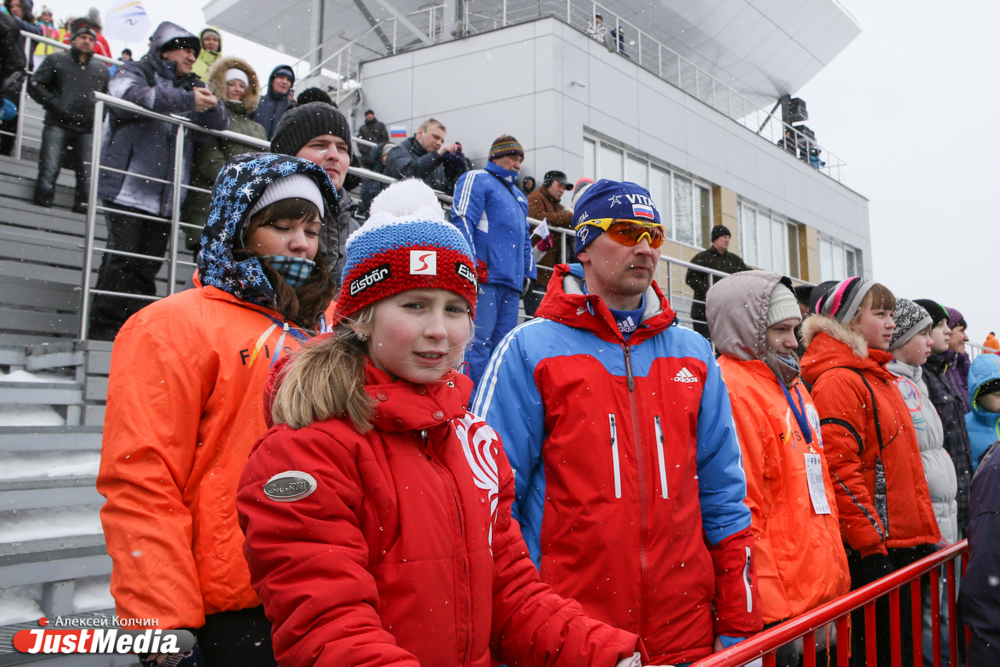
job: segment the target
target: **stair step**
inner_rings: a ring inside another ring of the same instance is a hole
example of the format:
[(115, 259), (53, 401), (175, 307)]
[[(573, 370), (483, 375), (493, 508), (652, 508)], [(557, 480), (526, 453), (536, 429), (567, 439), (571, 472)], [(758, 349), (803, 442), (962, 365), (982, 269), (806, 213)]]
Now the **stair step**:
[[(0, 404), (55, 405), (74, 405), (82, 403), (83, 385), (79, 383), (43, 382), (13, 382), (0, 379)], [(4, 311), (0, 308), (0, 319), (4, 318)]]
[(100, 451), (102, 438), (102, 426), (8, 426), (0, 428), (0, 452), (65, 451)]
[(0, 511), (20, 510), (84, 505), (103, 504), (104, 498), (96, 491), (96, 477), (79, 477), (69, 476), (57, 478), (23, 479), (0, 481)]
[(104, 535), (97, 534), (55, 538), (0, 544), (0, 580), (7, 586), (25, 585), (110, 574), (112, 565), (106, 549)]

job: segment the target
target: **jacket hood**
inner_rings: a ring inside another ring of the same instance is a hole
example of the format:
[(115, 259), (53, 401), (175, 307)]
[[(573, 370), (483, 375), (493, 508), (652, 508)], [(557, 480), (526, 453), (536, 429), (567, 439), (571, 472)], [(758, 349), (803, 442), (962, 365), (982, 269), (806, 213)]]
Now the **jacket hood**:
[(986, 382), (992, 380), (1000, 380), (1000, 355), (994, 354), (981, 354), (974, 359), (971, 365), (968, 377), (968, 391), (970, 403), (975, 414), (984, 423), (993, 424), (1000, 416), (992, 413), (987, 413), (980, 408), (976, 400), (979, 389)]
[[(590, 331), (603, 340), (620, 344), (625, 342), (608, 307), (599, 296), (584, 293), (584, 277), (582, 264), (562, 265), (556, 265), (545, 296), (535, 315), (575, 328)], [(639, 327), (631, 336), (629, 343), (633, 345), (658, 334), (676, 322), (677, 316), (654, 280), (644, 294), (644, 308)]]
[(226, 72), (231, 69), (237, 69), (242, 71), (247, 75), (249, 82), (242, 103), (246, 115), (251, 114), (257, 109), (260, 99), (260, 91), (258, 78), (252, 67), (244, 60), (234, 57), (222, 57), (215, 61), (208, 73), (208, 87), (214, 94), (223, 100), (227, 100), (227, 83), (225, 79)]
[(716, 283), (707, 293), (706, 302), (707, 321), (712, 335), (712, 341), (720, 352), (742, 360), (764, 360), (767, 354), (766, 343), (767, 317), (774, 288), (781, 282), (792, 290), (791, 279), (766, 271), (755, 270), (734, 274)]
[(196, 35), (173, 23), (164, 21), (157, 27), (150, 40), (149, 50), (143, 58), (147, 62), (162, 75), (171, 78), (175, 76), (175, 63), (162, 60), (162, 48), (169, 42), (175, 39), (188, 39), (200, 43)]
[(291, 79), (293, 88), (295, 81), (295, 75), (290, 65), (280, 64), (273, 69), (268, 78), (268, 88), (267, 93), (272, 95), (275, 97), (283, 99), (287, 98), (287, 93), (283, 95), (274, 92), (271, 86), (275, 78), (280, 74), (287, 76)]
[(812, 315), (805, 320), (800, 330), (807, 349), (801, 365), (803, 379), (810, 385), (814, 384), (822, 373), (835, 367), (847, 367), (867, 370), (877, 373), (882, 373), (891, 378), (891, 374), (883, 367), (894, 359), (892, 354), (885, 351), (868, 348), (862, 335), (852, 331), (834, 319), (823, 315)]
[(276, 154), (251, 153), (233, 157), (220, 172), (215, 182), (211, 206), (201, 241), (201, 253), (198, 266), (201, 282), (227, 292), (244, 301), (275, 310), (275, 294), (272, 286), (264, 274), (259, 260), (255, 257), (240, 261), (234, 259), (233, 251), (241, 236), (246, 216), (271, 182), (289, 175), (301, 173), (314, 179), (323, 195), (326, 207), (336, 209), (339, 203), (337, 192), (325, 171), (314, 163), (295, 157)]
[[(214, 53), (216, 55), (220, 54), (222, 51), (223, 42), (220, 29), (210, 26), (206, 26), (199, 34), (199, 41), (202, 45), (202, 52)], [(215, 52), (210, 52), (204, 48), (204, 39), (205, 33), (210, 31), (215, 33), (218, 35), (219, 43), (219, 50)]]

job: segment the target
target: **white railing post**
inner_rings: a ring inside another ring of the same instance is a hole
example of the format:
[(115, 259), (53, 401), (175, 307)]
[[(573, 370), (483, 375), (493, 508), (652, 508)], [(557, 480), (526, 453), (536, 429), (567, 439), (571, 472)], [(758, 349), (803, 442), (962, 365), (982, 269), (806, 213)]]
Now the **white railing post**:
[(397, 33), (398, 21), (393, 18), (393, 31), (392, 48), (392, 52), (394, 56), (397, 52)]
[(507, 0), (503, 0), (502, 7), (502, 26), (506, 28), (507, 22)]
[[(14, 153), (15, 159), (20, 159), (23, 145), (23, 135), (25, 119), (25, 111), (27, 95), (27, 86), (30, 80), (30, 75), (25, 75), (19, 94), (18, 113), (15, 136)], [(30, 69), (32, 62), (31, 46), (33, 42), (30, 38), (24, 37), (24, 46), (26, 62), (26, 70)]]
[(182, 191), (185, 126), (178, 124), (175, 139), (173, 188), (172, 209), (170, 223), (170, 255), (168, 271), (168, 285), (167, 294), (171, 295), (175, 293), (177, 266), (179, 224), (182, 198)]
[(90, 284), (91, 274), (93, 270), (93, 253), (96, 230), (96, 224), (101, 155), (103, 131), (104, 102), (98, 99), (95, 104), (92, 138), (90, 185), (88, 196), (88, 204), (86, 228), (85, 247), (81, 290), (82, 298), (79, 314), (80, 320), (79, 337), (82, 341), (87, 339), (90, 308), (89, 301)]

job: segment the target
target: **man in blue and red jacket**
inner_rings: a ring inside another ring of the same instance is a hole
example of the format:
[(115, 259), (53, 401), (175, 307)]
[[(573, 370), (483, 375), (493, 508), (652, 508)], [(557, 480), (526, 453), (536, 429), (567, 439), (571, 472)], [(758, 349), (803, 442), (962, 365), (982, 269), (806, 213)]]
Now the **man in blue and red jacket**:
[(680, 664), (700, 659), (762, 629), (749, 511), (744, 503), (746, 483), (728, 395), (710, 345), (702, 336), (677, 324), (677, 317), (653, 279), (665, 233), (648, 191), (634, 184), (602, 180), (587, 190), (575, 208), (576, 253), (581, 265), (558, 265), (535, 318), (514, 329), (497, 347), (478, 386), (472, 409), (499, 433), (515, 473), (516, 501), (512, 510), (542, 578), (563, 595), (577, 599), (591, 616), (640, 635), (654, 664)]

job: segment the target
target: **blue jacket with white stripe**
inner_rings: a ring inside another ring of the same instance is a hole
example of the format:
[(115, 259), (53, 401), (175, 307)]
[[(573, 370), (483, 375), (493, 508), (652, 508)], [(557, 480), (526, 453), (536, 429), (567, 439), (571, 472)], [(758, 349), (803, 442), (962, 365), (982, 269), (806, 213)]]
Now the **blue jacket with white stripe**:
[(676, 324), (676, 316), (654, 282), (646, 293), (642, 323), (627, 342), (600, 297), (583, 293), (582, 267), (559, 265), (536, 317), (512, 331), (498, 346), (478, 387), (472, 409), (499, 433), (515, 473), (514, 517), (520, 522), (528, 549), (541, 574), (560, 594), (577, 599), (591, 616), (640, 634), (654, 664), (689, 662), (710, 655), (715, 635), (745, 637), (761, 628), (749, 511), (745, 504), (746, 482), (727, 391), (710, 346), (702, 336)]
[(530, 227), (527, 221), (528, 202), (525, 196), (515, 184), (517, 173), (488, 162), (484, 169), (465, 172), (457, 182), (450, 221), (462, 232), (477, 258), (479, 268), (488, 270), (487, 284), (503, 285), (521, 292), (526, 277), (536, 279), (537, 273), (530, 245)]

